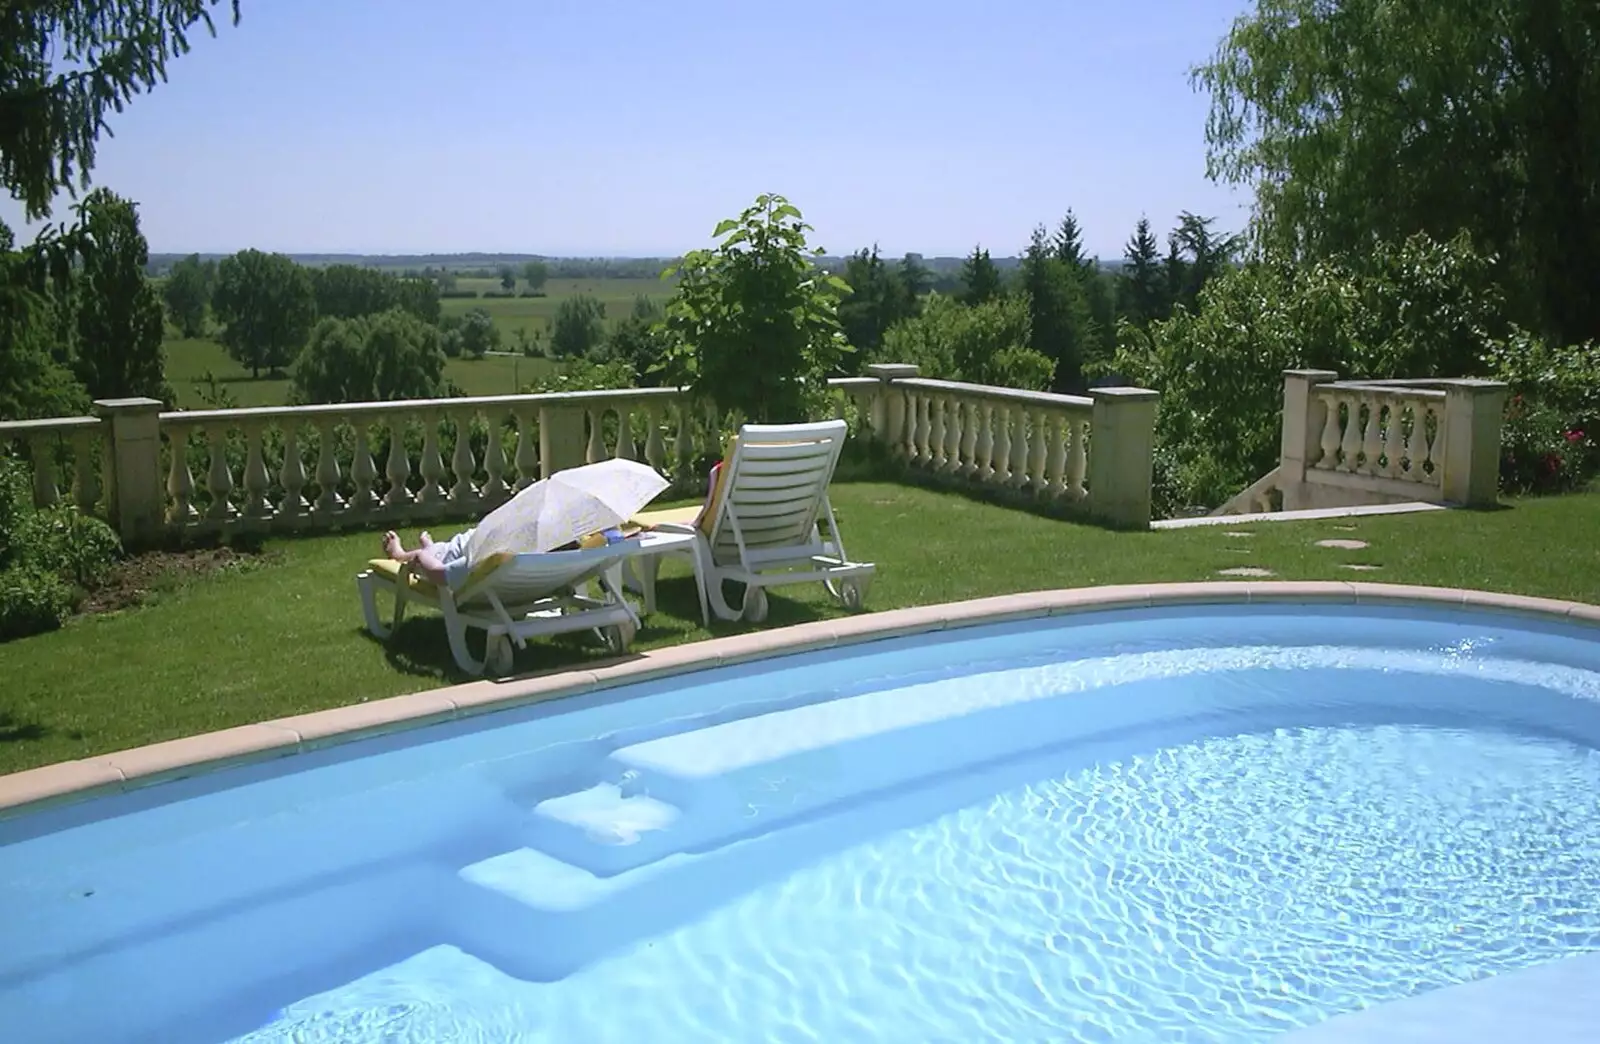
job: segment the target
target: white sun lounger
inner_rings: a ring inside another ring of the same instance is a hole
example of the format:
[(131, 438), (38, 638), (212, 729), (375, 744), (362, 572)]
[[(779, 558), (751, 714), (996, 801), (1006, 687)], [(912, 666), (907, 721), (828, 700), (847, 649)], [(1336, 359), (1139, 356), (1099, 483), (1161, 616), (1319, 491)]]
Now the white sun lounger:
[[(693, 511), (643, 513), (635, 521), (669, 532), (692, 533), (697, 537), (692, 549), (705, 622), (709, 623), (708, 606), (720, 619), (759, 622), (767, 616), (766, 587), (819, 581), (848, 608), (860, 608), (876, 565), (849, 560), (827, 495), (848, 429), (842, 419), (818, 423), (782, 425), (744, 425), (722, 467), (706, 509), (696, 522)], [(725, 579), (746, 585), (740, 608), (730, 607), (721, 590)], [(826, 523), (828, 536), (823, 537), (819, 523)]]
[[(594, 629), (614, 654), (625, 652), (641, 622), (622, 592), (621, 564), (625, 558), (641, 550), (638, 540), (593, 549), (530, 554), (495, 554), (476, 566), (458, 591), (433, 584), (412, 570), (411, 564), (376, 558), (356, 577), (367, 627), (374, 636), (386, 640), (401, 622), (410, 602), (430, 606), (441, 611), (456, 665), (470, 674), (507, 673), (512, 667), (513, 647), (524, 648), (529, 638)], [(380, 588), (395, 598), (393, 624), (385, 627), (379, 616), (375, 595)], [(466, 636), (469, 627), (486, 632), (485, 655), (480, 660), (469, 653)], [(583, 592), (592, 580), (599, 584), (598, 598)]]

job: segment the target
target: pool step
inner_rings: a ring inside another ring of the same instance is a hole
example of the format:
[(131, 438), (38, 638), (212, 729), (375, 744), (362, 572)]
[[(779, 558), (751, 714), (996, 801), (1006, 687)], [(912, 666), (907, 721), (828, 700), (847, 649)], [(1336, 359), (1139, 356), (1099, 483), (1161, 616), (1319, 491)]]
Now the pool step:
[(538, 802), (534, 809), (527, 836), (533, 847), (589, 872), (604, 875), (615, 875), (660, 859), (687, 846), (683, 830), (677, 828), (684, 815), (677, 806), (646, 795), (628, 793), (620, 784), (602, 783), (587, 789)]

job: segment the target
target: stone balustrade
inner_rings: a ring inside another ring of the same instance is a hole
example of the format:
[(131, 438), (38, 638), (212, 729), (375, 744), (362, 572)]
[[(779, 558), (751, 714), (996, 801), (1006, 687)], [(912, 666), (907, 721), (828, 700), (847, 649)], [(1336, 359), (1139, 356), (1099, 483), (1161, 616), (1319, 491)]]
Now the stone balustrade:
[[(647, 462), (693, 495), (704, 489), (704, 463), (720, 456), (725, 418), (674, 387), (223, 410), (167, 411), (150, 398), (98, 401), (98, 416), (0, 423), (0, 447), (22, 443), (33, 466), (34, 500), (42, 506), (62, 502), (66, 488), (80, 509), (106, 517), (130, 545), (186, 534), (325, 530), (477, 518), (530, 483), (569, 467), (617, 456)], [(1060, 501), (1117, 524), (1146, 525), (1149, 518), (1149, 449), (1154, 393), (1114, 389), (1094, 400), (916, 379), (914, 367), (890, 367), (890, 372), (829, 382), (834, 415), (849, 418), (855, 438), (884, 440), (916, 469)], [(1098, 433), (1098, 450), (1089, 450), (1090, 431)]]
[(1213, 515), (1355, 506), (1416, 501), (1468, 505), (1493, 504), (1497, 496), (1501, 425), (1508, 389), (1504, 383), (1477, 379), (1338, 380), (1335, 372), (1316, 370), (1285, 371), (1282, 440), (1278, 467), (1215, 511)]

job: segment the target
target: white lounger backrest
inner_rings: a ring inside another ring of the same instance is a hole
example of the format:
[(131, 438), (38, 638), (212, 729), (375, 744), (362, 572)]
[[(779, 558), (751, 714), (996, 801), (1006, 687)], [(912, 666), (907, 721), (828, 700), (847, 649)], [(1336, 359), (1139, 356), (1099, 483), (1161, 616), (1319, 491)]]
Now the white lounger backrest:
[(745, 425), (741, 429), (731, 458), (723, 465), (722, 493), (708, 538), (714, 559), (721, 564), (742, 560), (749, 567), (776, 560), (801, 559), (824, 552), (822, 541), (815, 539), (818, 520), (827, 508), (827, 494), (848, 430), (843, 419), (819, 423), (784, 425)]
[(487, 602), (490, 591), (505, 605), (529, 603), (590, 579), (618, 561), (628, 552), (618, 545), (583, 550), (520, 554), (510, 557), (496, 569), (482, 577), (470, 580), (454, 597), (458, 605)]

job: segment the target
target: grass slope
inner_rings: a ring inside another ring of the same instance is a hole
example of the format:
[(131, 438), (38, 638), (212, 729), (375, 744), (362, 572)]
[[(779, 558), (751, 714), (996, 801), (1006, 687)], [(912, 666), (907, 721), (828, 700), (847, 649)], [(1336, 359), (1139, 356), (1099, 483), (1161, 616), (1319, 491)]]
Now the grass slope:
[[(353, 576), (378, 547), (373, 533), (272, 541), (258, 564), (177, 585), (141, 608), (75, 620), (62, 630), (0, 646), (0, 773), (280, 716), (458, 682), (437, 617), (410, 620), (388, 647), (363, 632)], [(1600, 494), (1518, 501), (1501, 510), (1127, 533), (1056, 521), (946, 493), (881, 483), (840, 483), (834, 495), (850, 553), (879, 565), (867, 605), (879, 610), (1023, 591), (1116, 583), (1216, 579), (1218, 570), (1243, 564), (1269, 568), (1281, 579), (1356, 579), (1467, 587), (1600, 603)], [(687, 568), (668, 563), (659, 590), (661, 611), (647, 621), (638, 645), (648, 648), (705, 638)], [(768, 627), (834, 616), (842, 613), (817, 585), (776, 590)], [(519, 671), (569, 665), (600, 654), (596, 645), (571, 636), (535, 644), (517, 657)], [(1353, 552), (1318, 548), (1314, 542), (1329, 537), (1366, 540), (1370, 546)], [(1376, 572), (1354, 573), (1342, 565), (1381, 565)], [(715, 625), (711, 634), (736, 633), (740, 626)]]

